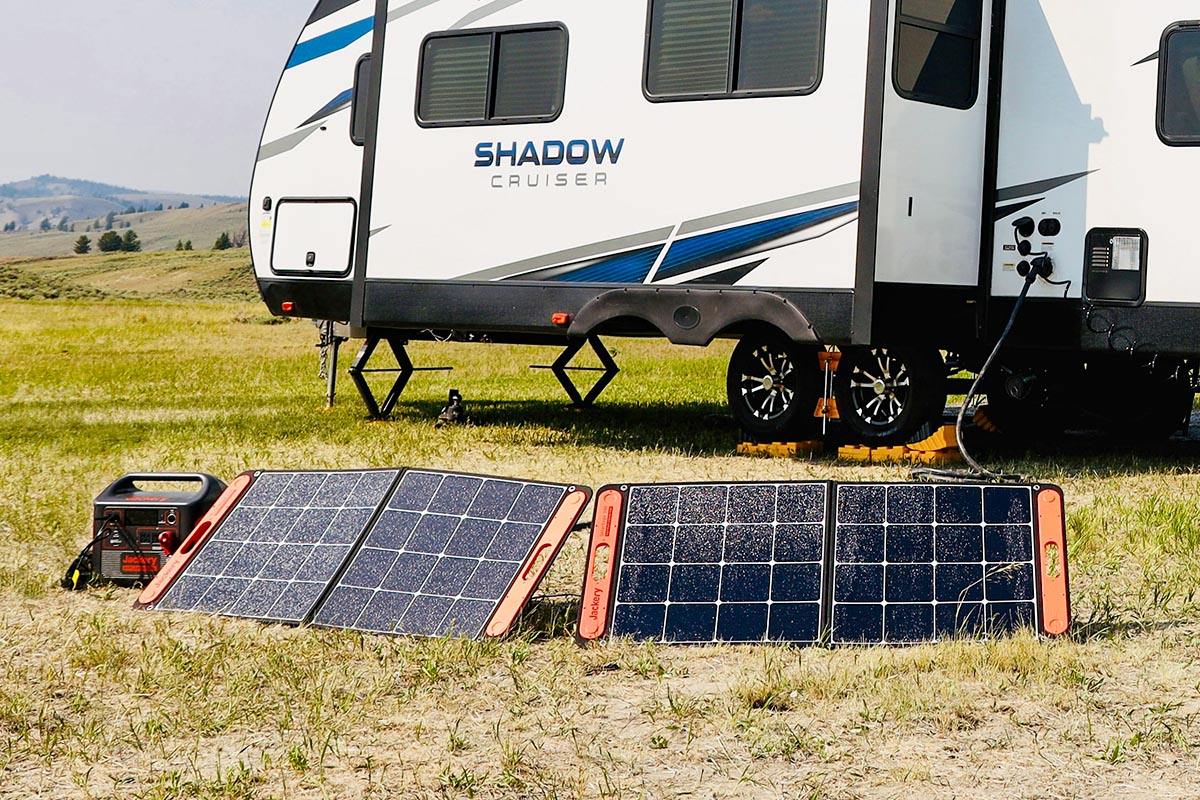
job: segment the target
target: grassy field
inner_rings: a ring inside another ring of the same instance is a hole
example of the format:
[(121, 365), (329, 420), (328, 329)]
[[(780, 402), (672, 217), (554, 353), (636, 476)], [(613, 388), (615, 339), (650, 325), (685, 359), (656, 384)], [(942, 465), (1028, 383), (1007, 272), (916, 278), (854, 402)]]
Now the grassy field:
[[(228, 479), (249, 468), (435, 467), (599, 485), (627, 479), (904, 479), (904, 470), (816, 461), (739, 459), (722, 401), (726, 345), (692, 351), (641, 341), (611, 341), (623, 372), (591, 412), (569, 411), (552, 376), (527, 368), (554, 358), (545, 348), (415, 344), (416, 363), (454, 365), (455, 371), (416, 376), (391, 422), (368, 422), (347, 381), (335, 409), (324, 411), (313, 327), (304, 323), (272, 324), (252, 297), (243, 256), (11, 263), (0, 311), (0, 622), (0, 798), (577, 798), (1200, 797), (1200, 443), (1185, 440), (1145, 451), (1085, 441), (1006, 463), (1066, 489), (1076, 629), (1068, 638), (1042, 642), (1031, 636), (900, 649), (678, 648), (616, 644), (580, 649), (569, 636), (582, 567), (582, 537), (572, 537), (516, 636), (502, 642), (417, 641), (132, 610), (133, 590), (104, 588), (71, 594), (56, 588), (63, 569), (90, 536), (91, 499), (112, 480), (129, 471), (206, 471)], [(451, 386), (463, 390), (473, 424), (435, 429), (434, 418)]]

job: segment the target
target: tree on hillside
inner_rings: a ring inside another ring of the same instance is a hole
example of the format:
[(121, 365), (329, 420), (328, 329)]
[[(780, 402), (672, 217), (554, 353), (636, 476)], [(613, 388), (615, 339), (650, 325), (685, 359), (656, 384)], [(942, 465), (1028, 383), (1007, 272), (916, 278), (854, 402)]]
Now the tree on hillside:
[(111, 211), (104, 218), (104, 231), (110, 231), (113, 229), (113, 225), (115, 217), (115, 212)]
[(179, 252), (184, 250), (184, 244), (181, 238), (177, 243), (175, 251)]
[(247, 231), (243, 230), (235, 233), (231, 238), (232, 245), (236, 248), (242, 248), (246, 246), (248, 236)]
[(119, 252), (122, 248), (122, 239), (120, 234), (110, 230), (104, 233), (100, 238), (98, 242), (98, 247), (101, 252)]
[(163, 211), (164, 207), (163, 203), (158, 203), (155, 209), (157, 211)]
[(3, 232), (7, 233), (10, 232), (15, 232), (16, 228), (16, 222), (12, 221), (7, 224), (3, 227)]
[(233, 246), (228, 232), (222, 232), (214, 244), (213, 250), (224, 250), (231, 249)]
[(81, 255), (88, 254), (91, 250), (91, 240), (87, 235), (83, 235), (75, 242), (74, 249), (74, 253)]
[(189, 203), (185, 201), (186, 202), (181, 202), (179, 205), (179, 209), (185, 209), (190, 207)]
[(58, 224), (57, 228), (60, 232), (64, 232), (68, 230), (69, 216), (63, 215)]
[(122, 239), (122, 243), (121, 250), (127, 252), (141, 252), (141, 244), (135, 231), (129, 228)]
[(40, 224), (40, 228), (42, 232), (47, 232), (51, 230), (52, 226), (48, 218), (43, 218)]
[(189, 238), (184, 244), (184, 251), (193, 251), (193, 246), (192, 242)]

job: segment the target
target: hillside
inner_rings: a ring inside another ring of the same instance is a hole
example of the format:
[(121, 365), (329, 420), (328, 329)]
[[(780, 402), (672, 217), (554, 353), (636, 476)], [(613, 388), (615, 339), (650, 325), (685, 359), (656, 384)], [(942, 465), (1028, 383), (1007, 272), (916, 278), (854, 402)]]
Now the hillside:
[(90, 181), (43, 175), (34, 178), (0, 185), (0, 227), (15, 225), (18, 231), (37, 229), (44, 219), (57, 226), (64, 217), (70, 222), (102, 217), (110, 212), (119, 214), (130, 208), (138, 209), (177, 208), (183, 205), (194, 207), (242, 202), (245, 198), (160, 191), (147, 191)]
[[(114, 217), (114, 229), (123, 233), (127, 226), (137, 232), (145, 252), (173, 251), (178, 241), (191, 240), (197, 250), (211, 249), (218, 236), (223, 232), (234, 234), (245, 231), (247, 226), (247, 206), (243, 202), (145, 213), (119, 214)], [(103, 231), (103, 225), (98, 218), (85, 218), (75, 222), (76, 231), (20, 231), (13, 233), (0, 233), (0, 257), (37, 257), (66, 256), (72, 254), (74, 243), (82, 233), (92, 238), (93, 248)], [(91, 232), (86, 229), (90, 226), (97, 228)]]
[(0, 259), (0, 298), (97, 300), (110, 298), (139, 299), (217, 300), (257, 301), (259, 297), (247, 249), (238, 250), (156, 253), (120, 253), (51, 258)]

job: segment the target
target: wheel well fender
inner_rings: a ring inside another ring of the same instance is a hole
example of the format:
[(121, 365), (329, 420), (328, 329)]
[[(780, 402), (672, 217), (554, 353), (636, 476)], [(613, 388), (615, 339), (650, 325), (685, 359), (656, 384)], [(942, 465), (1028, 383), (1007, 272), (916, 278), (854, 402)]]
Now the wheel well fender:
[(571, 337), (585, 337), (608, 321), (624, 317), (644, 320), (674, 344), (707, 346), (719, 333), (752, 325), (768, 325), (778, 329), (795, 342), (819, 343), (818, 333), (802, 311), (787, 299), (775, 293), (755, 290), (725, 290), (635, 286), (607, 291), (587, 302), (573, 318), (568, 332)]

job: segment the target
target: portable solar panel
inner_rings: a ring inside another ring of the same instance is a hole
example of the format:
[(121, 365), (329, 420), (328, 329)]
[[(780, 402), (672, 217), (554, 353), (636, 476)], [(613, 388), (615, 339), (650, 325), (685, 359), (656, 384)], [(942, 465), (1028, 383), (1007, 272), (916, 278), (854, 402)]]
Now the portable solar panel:
[(196, 611), (294, 624), (307, 623), (377, 632), (429, 635), (500, 636), (507, 633), (572, 529), (590, 496), (586, 488), (423, 470), (370, 470), (353, 472), (254, 472), (238, 476), (138, 600), (138, 607), (170, 611)]
[[(252, 473), (244, 486), (239, 477), (237, 498), (220, 509), (217, 519), (203, 518), (192, 536), (169, 562), (171, 581), (152, 606), (163, 611), (194, 611), (298, 624), (307, 620), (327, 587), (346, 561), (399, 474), (399, 469), (350, 472), (312, 471)], [(152, 583), (146, 591), (159, 589)]]
[[(1058, 633), (1060, 605), (1055, 601), (1057, 576), (1061, 573), (1061, 599), (1065, 602), (1065, 562), (1062, 558), (1061, 492), (1051, 487), (993, 485), (843, 484), (835, 486), (836, 507), (832, 555), (831, 638), (834, 643), (873, 643), (896, 644), (933, 641), (956, 636), (1007, 632), (1020, 627), (1041, 627), (1047, 633)], [(1046, 556), (1038, 537), (1051, 551), (1055, 568), (1046, 567), (1045, 586), (1039, 587), (1039, 555)], [(1039, 621), (1039, 589), (1043, 589), (1051, 616)]]
[(605, 634), (670, 643), (779, 641), (815, 644), (823, 630), (822, 600), (826, 558), (826, 523), (829, 485), (825, 483), (733, 484), (607, 486), (598, 496), (578, 635), (586, 641)]
[(811, 483), (636, 485), (603, 488), (598, 495), (579, 620), (581, 642), (615, 635), (666, 643), (749, 642), (910, 644), (958, 636), (1001, 633), (1026, 625), (1048, 634), (1064, 633), (1070, 622), (1061, 490), (1050, 486)]
[(588, 490), (567, 486), (430, 471), (408, 470), (396, 486), (357, 552), (317, 611), (314, 624), (367, 631), (428, 636), (457, 634), (469, 637), (500, 636), (508, 631), (573, 527), (589, 498)]

